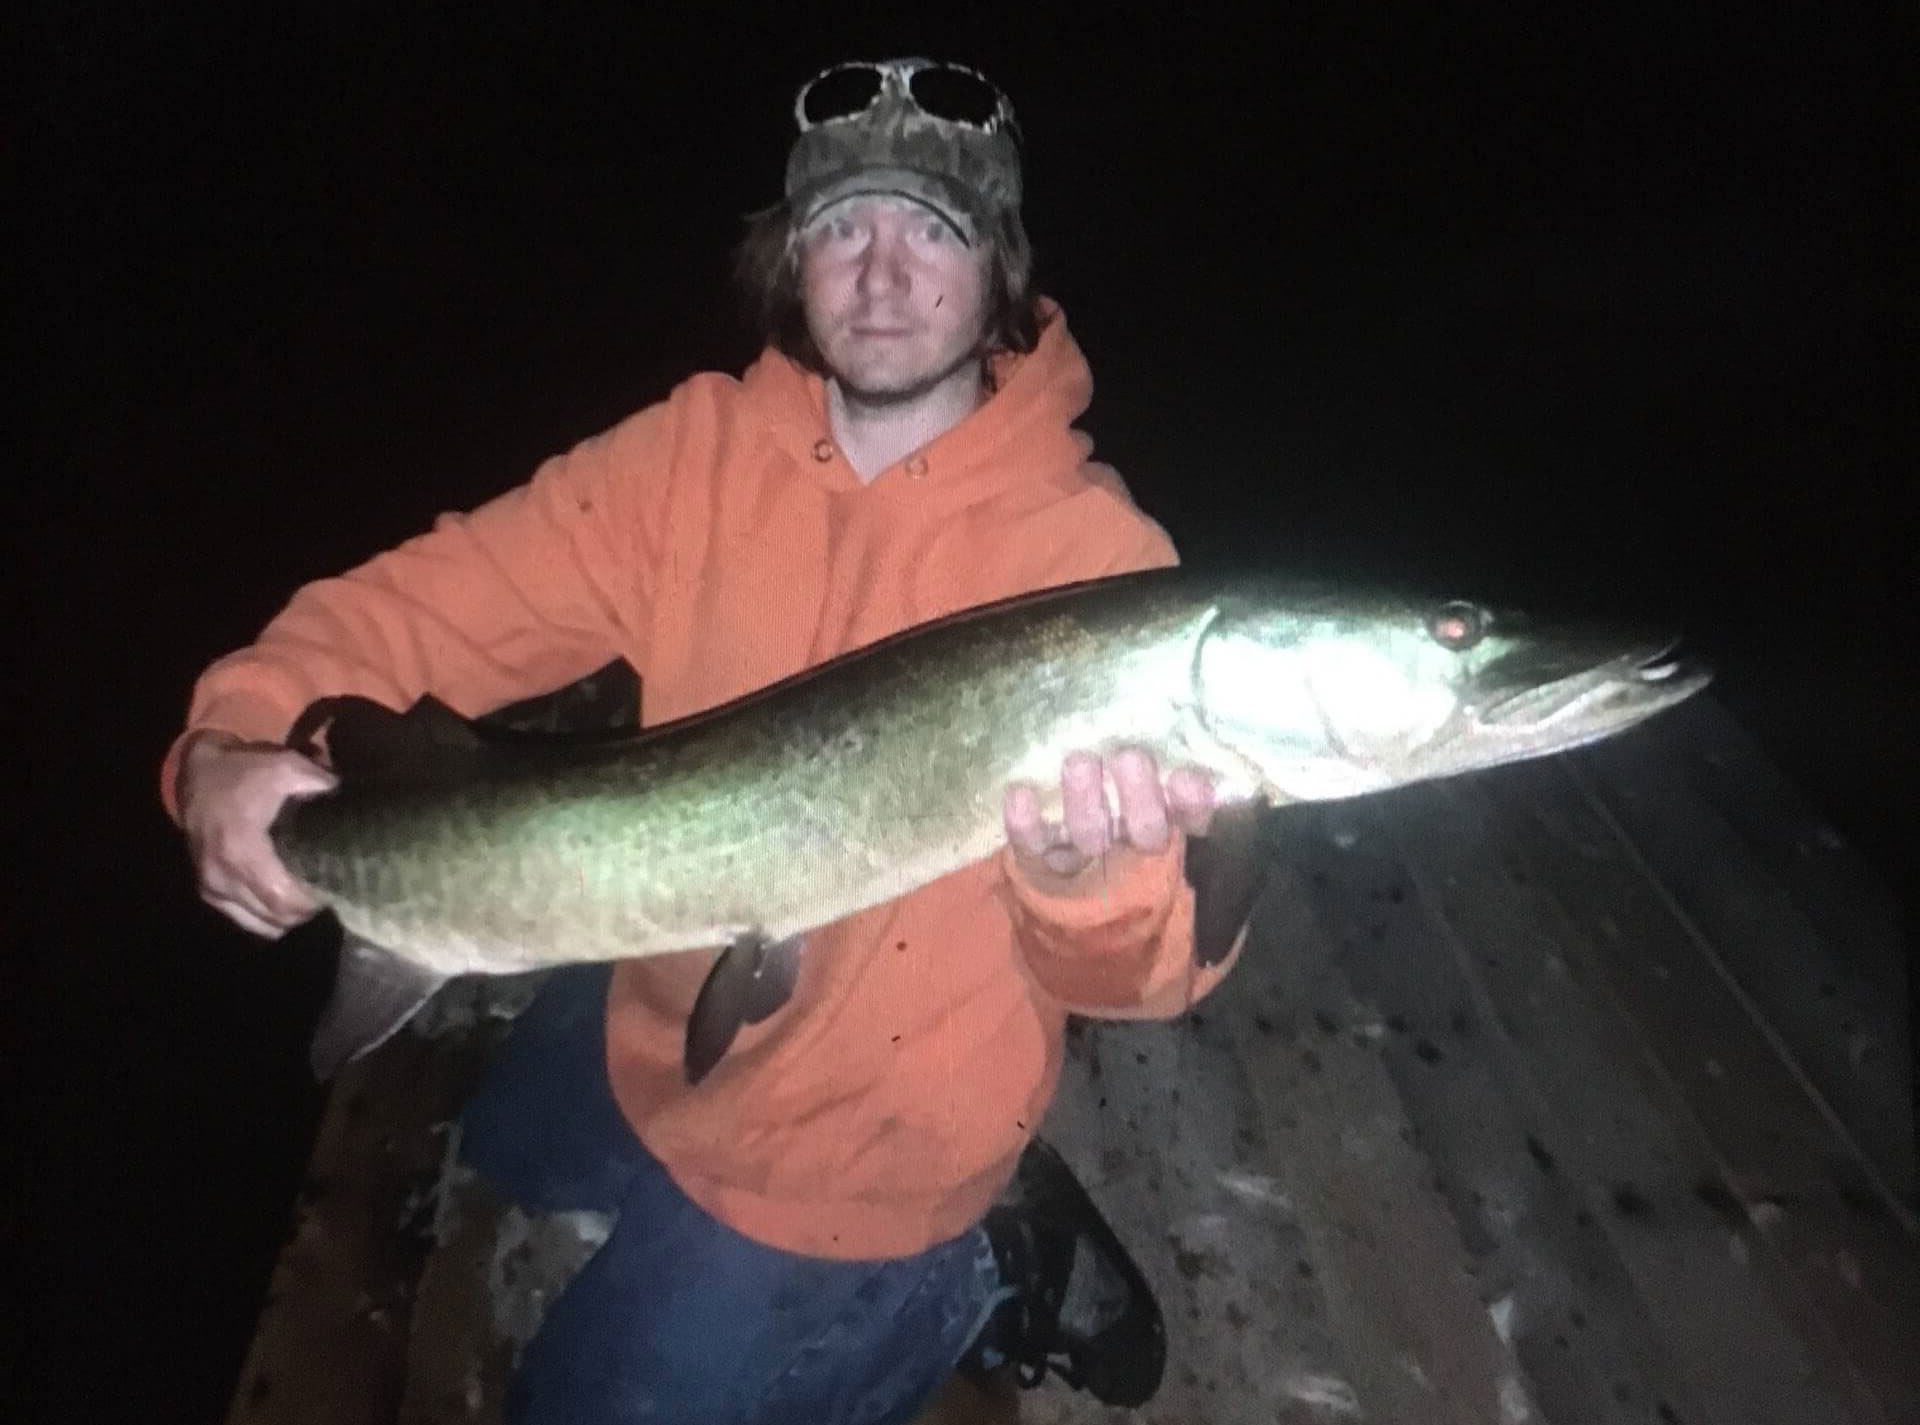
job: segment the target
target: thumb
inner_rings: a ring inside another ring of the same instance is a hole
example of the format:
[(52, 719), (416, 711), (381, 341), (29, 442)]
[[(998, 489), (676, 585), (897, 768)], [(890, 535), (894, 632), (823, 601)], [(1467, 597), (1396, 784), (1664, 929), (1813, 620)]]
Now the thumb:
[(288, 795), (310, 795), (333, 791), (339, 784), (340, 780), (337, 774), (321, 764), (299, 753), (289, 753), (284, 784)]

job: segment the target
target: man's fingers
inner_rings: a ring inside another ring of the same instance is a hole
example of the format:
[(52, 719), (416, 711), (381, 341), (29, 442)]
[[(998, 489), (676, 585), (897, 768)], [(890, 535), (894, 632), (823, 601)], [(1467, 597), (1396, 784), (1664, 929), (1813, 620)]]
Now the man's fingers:
[(1072, 874), (1065, 862), (1082, 863), (1105, 856), (1118, 842), (1150, 855), (1165, 851), (1174, 825), (1190, 835), (1205, 835), (1215, 804), (1211, 777), (1199, 769), (1179, 768), (1163, 777), (1153, 755), (1142, 748), (1125, 748), (1104, 760), (1092, 753), (1076, 752), (1065, 758), (1061, 774), (1062, 826), (1051, 825), (1043, 818), (1038, 790), (1025, 782), (1008, 786), (1004, 801), (1008, 840), (1020, 855), (1043, 861), (1063, 874)]
[(1150, 854), (1164, 850), (1168, 840), (1167, 809), (1157, 767), (1151, 755), (1139, 749), (1122, 749), (1109, 762), (1118, 796), (1123, 837), (1134, 848)]
[(235, 907), (257, 919), (272, 921), (280, 919), (255, 881), (240, 861), (215, 854), (204, 863), (201, 876), (202, 898), (220, 908)]
[(321, 908), (307, 886), (284, 867), (269, 837), (262, 832), (236, 848), (226, 861), (230, 872), (247, 885), (273, 918), (290, 922), (309, 917)]
[(1039, 798), (1035, 788), (1025, 783), (1014, 783), (1007, 788), (1003, 799), (1004, 817), (1009, 841), (1019, 853), (1038, 858), (1049, 847), (1052, 838), (1040, 812)]
[(339, 780), (336, 774), (298, 754), (292, 754), (300, 759), (293, 767), (288, 790), (289, 796), (302, 796), (319, 794), (331, 791), (338, 785)]
[(204, 902), (246, 931), (265, 939), (280, 939), (289, 927), (274, 922), (265, 915), (263, 908), (251, 907), (234, 897), (224, 895), (203, 887), (201, 895)]
[(203, 897), (223, 910), (230, 906), (247, 912), (254, 919), (274, 925), (282, 931), (315, 914), (321, 906), (308, 889), (283, 867), (265, 835), (239, 838), (219, 837), (200, 858)]
[(309, 797), (333, 791), (339, 784), (338, 776), (322, 764), (292, 749), (283, 749), (264, 754), (271, 760), (264, 765), (259, 790), (253, 794), (270, 800), (275, 808), (287, 799)]
[(275, 860), (273, 873), (262, 875), (258, 883), (259, 894), (270, 915), (289, 924), (305, 919), (318, 911), (320, 907), (303, 885), (279, 867), (279, 863)]
[(1055, 874), (1069, 877), (1085, 864), (1086, 858), (1067, 841), (1061, 828), (1046, 821), (1042, 815), (1038, 790), (1029, 784), (1017, 783), (1009, 786), (1003, 799), (1008, 838), (1016, 853), (1026, 859), (1044, 866)]
[(1112, 813), (1107, 801), (1103, 766), (1100, 759), (1089, 754), (1077, 753), (1068, 755), (1062, 773), (1063, 818), (1068, 839), (1077, 850), (1087, 857), (1099, 857), (1108, 850), (1112, 837)]
[(1166, 784), (1166, 799), (1169, 816), (1191, 835), (1206, 835), (1215, 805), (1211, 777), (1198, 769), (1180, 768), (1169, 774)]

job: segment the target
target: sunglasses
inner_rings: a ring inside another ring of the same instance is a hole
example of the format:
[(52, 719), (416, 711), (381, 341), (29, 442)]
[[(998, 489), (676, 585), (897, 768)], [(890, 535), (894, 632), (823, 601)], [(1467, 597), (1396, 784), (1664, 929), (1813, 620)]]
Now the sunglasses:
[(802, 132), (822, 125), (854, 119), (866, 114), (889, 92), (901, 95), (929, 117), (994, 134), (1004, 129), (1018, 135), (1010, 100), (990, 81), (976, 71), (958, 65), (927, 61), (895, 61), (886, 63), (854, 62), (831, 66), (802, 87), (796, 99), (795, 114)]

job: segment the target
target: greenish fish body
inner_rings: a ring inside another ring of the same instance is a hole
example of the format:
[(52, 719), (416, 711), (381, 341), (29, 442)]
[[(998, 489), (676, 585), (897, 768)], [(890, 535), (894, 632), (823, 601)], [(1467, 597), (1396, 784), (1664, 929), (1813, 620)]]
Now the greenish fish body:
[(1672, 638), (1586, 627), (1548, 626), (1479, 605), (1276, 580), (1165, 570), (1095, 581), (988, 606), (917, 628), (708, 713), (657, 728), (587, 743), (475, 743), (408, 760), (389, 775), (346, 777), (334, 793), (289, 805), (272, 832), (283, 862), (336, 913), (352, 943), (408, 965), (425, 989), (457, 973), (501, 973), (758, 941), (780, 942), (898, 896), (987, 856), (1003, 844), (1002, 793), (1011, 781), (1034, 782), (1057, 817), (1059, 769), (1069, 752), (1146, 748), (1161, 766), (1206, 769), (1223, 804), (1342, 798), (1563, 750), (1624, 730), (1705, 686), (1707, 673), (1668, 657)]

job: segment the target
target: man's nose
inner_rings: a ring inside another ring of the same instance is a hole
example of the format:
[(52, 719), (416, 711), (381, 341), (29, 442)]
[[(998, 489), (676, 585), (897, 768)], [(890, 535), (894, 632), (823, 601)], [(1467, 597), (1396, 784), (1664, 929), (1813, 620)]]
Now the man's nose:
[(883, 229), (876, 232), (864, 258), (859, 274), (859, 286), (863, 295), (879, 295), (894, 291), (904, 286), (907, 280), (900, 243), (897, 237)]

